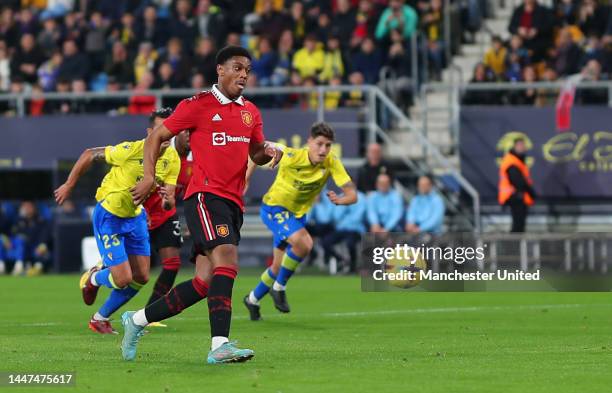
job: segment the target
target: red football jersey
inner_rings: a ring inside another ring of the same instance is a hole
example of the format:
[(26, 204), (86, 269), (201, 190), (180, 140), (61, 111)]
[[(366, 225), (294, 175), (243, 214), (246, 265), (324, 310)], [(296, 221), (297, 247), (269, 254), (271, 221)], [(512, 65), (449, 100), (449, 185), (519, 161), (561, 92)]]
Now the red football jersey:
[[(176, 208), (169, 210), (163, 209), (161, 196), (159, 194), (159, 187), (154, 191), (143, 204), (148, 216), (148, 229), (153, 230), (159, 227), (176, 213)], [(179, 173), (175, 194), (177, 199), (181, 197), (186, 189), (192, 174), (192, 162), (185, 157), (181, 157), (181, 169)]]
[(233, 101), (223, 95), (214, 85), (211, 91), (202, 93), (181, 101), (171, 116), (164, 121), (164, 125), (174, 134), (190, 129), (190, 147), (193, 154), (193, 174), (185, 195), (185, 199), (198, 192), (208, 192), (233, 201), (244, 210), (242, 195), (244, 190), (249, 148), (250, 143), (263, 143), (265, 139), (263, 133), (261, 116), (257, 106), (241, 97)]

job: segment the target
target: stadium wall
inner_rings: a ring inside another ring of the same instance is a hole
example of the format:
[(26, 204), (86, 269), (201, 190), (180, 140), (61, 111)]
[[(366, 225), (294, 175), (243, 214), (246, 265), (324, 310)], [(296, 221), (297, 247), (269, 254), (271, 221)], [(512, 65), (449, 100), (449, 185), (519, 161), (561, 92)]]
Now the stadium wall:
[(462, 107), (460, 118), (460, 148), (461, 172), (474, 186), (480, 193), (483, 203), (496, 203), (499, 162), (504, 152), (510, 148), (514, 139), (519, 136), (526, 139), (528, 149), (527, 162), (530, 167), (536, 191), (540, 201), (561, 199), (574, 200), (609, 199), (612, 195), (612, 183), (608, 180), (612, 169), (612, 128), (610, 124), (612, 109), (599, 107), (575, 107), (572, 111), (572, 128), (566, 132), (557, 132), (555, 126), (555, 108), (511, 107), (488, 107)]

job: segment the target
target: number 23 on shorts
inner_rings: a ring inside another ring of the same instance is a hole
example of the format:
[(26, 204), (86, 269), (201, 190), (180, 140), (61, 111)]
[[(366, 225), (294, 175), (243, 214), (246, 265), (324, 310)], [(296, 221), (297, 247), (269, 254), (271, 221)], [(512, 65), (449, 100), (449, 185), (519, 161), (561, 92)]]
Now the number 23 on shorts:
[(103, 235), (102, 238), (103, 243), (105, 249), (109, 249), (111, 246), (118, 246), (121, 244), (119, 239), (118, 239), (116, 234), (112, 234), (114, 235)]

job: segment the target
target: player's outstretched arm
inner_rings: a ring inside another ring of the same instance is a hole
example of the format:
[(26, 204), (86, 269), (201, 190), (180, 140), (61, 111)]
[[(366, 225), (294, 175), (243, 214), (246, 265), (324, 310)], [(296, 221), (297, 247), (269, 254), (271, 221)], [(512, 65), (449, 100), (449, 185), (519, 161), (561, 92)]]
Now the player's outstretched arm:
[(105, 147), (97, 147), (95, 148), (86, 149), (81, 155), (73, 167), (65, 183), (60, 186), (59, 188), (54, 191), (55, 200), (60, 206), (67, 199), (68, 199), (79, 178), (88, 170), (94, 161), (105, 161)]
[(333, 191), (328, 191), (327, 194), (331, 202), (337, 205), (347, 205), (354, 204), (357, 200), (357, 195), (356, 188), (353, 182), (349, 182), (341, 186), (343, 193), (340, 197)]
[(155, 178), (155, 165), (159, 156), (162, 142), (166, 141), (172, 138), (173, 134), (162, 124), (160, 124), (146, 137), (144, 145), (144, 154), (143, 158), (144, 174), (143, 179), (136, 184), (130, 191), (135, 205), (141, 205), (148, 196), (154, 184)]
[(249, 155), (251, 159), (255, 164), (260, 166), (269, 163), (272, 159), (272, 164), (270, 165), (273, 169), (281, 159), (283, 155), (282, 149), (275, 144), (271, 142), (262, 142), (260, 143), (251, 143), (249, 147)]

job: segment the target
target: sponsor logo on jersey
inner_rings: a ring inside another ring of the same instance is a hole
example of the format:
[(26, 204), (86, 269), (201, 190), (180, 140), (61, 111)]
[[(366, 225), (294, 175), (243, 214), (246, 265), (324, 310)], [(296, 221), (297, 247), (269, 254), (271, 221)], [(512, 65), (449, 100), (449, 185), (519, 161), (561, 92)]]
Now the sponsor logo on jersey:
[(221, 121), (222, 121), (222, 120), (221, 116), (217, 113), (213, 116), (212, 121), (216, 122)]
[(224, 132), (213, 132), (212, 137), (213, 146), (223, 146), (229, 143), (241, 142), (246, 143), (250, 143), (250, 138), (243, 136), (234, 136), (228, 135)]

